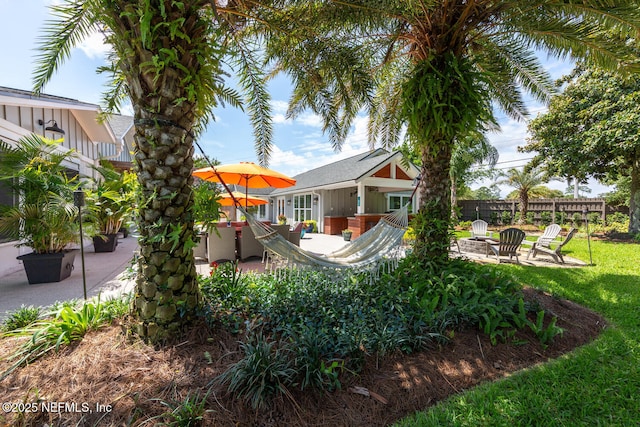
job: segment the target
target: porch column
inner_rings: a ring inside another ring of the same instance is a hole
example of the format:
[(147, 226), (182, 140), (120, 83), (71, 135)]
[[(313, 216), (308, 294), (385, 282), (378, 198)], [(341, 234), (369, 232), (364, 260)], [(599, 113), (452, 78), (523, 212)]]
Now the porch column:
[(356, 199), (357, 207), (356, 212), (357, 214), (361, 214), (365, 213), (365, 196), (366, 192), (365, 190), (365, 186), (363, 182), (359, 182), (357, 186), (357, 201)]

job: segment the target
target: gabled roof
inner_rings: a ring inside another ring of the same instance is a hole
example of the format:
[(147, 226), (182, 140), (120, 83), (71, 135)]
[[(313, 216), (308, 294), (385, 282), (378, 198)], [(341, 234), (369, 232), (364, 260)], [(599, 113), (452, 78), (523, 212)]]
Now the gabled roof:
[(69, 110), (84, 129), (90, 139), (95, 142), (113, 143), (117, 141), (111, 126), (107, 123), (98, 123), (97, 118), (101, 108), (97, 105), (83, 102), (69, 98), (45, 94), (36, 95), (32, 92), (24, 90), (4, 87), (0, 86), (0, 104), (20, 107), (20, 106), (36, 108), (48, 108), (60, 110)]
[(320, 187), (342, 183), (357, 182), (368, 176), (379, 167), (393, 158), (402, 156), (400, 152), (395, 152), (391, 153), (386, 150), (381, 148), (363, 153), (329, 164), (316, 168), (295, 176), (296, 182), (296, 186), (283, 189), (278, 189), (271, 192), (271, 196), (315, 187)]

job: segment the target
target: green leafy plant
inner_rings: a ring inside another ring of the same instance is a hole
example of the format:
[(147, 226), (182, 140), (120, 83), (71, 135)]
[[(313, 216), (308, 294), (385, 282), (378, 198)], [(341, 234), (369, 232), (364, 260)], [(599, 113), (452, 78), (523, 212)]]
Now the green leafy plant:
[(218, 377), (215, 381), (227, 385), (229, 391), (248, 403), (255, 409), (265, 408), (275, 396), (288, 395), (288, 388), (292, 386), (295, 376), (295, 370), (293, 369), (289, 351), (286, 346), (279, 345), (274, 341), (269, 341), (259, 333), (248, 342), (241, 343), (241, 348), (244, 353), (244, 358), (239, 361)]
[(34, 253), (41, 254), (63, 252), (69, 244), (77, 241), (78, 237), (77, 209), (73, 203), (73, 193), (79, 186), (78, 178), (70, 176), (63, 163), (75, 157), (75, 152), (59, 150), (60, 142), (48, 140), (36, 135), (30, 135), (19, 140), (15, 147), (0, 140), (0, 182), (22, 198), (17, 206), (0, 206), (0, 232), (19, 242), (16, 246), (27, 246), (32, 248)]
[(79, 308), (65, 304), (49, 318), (37, 321), (23, 328), (10, 331), (3, 334), (3, 336), (14, 337), (30, 336), (31, 338), (19, 347), (15, 353), (7, 359), (15, 361), (7, 370), (0, 375), (0, 381), (5, 378), (22, 365), (27, 364), (53, 351), (58, 351), (62, 345), (81, 340), (89, 330), (96, 329), (106, 322), (109, 317), (105, 317), (101, 303), (86, 302)]
[(109, 161), (102, 161), (100, 166), (93, 168), (102, 176), (94, 184), (94, 188), (87, 191), (86, 196), (87, 209), (90, 214), (90, 218), (94, 221), (97, 233), (104, 236), (116, 234), (131, 215), (135, 208), (137, 181), (135, 174), (126, 171), (122, 172), (117, 171)]
[(198, 427), (204, 425), (204, 416), (207, 411), (206, 408), (208, 393), (201, 397), (197, 392), (192, 394), (188, 394), (186, 398), (182, 401), (168, 401), (156, 399), (163, 405), (169, 408), (169, 411), (165, 412), (157, 417), (164, 420), (163, 425), (169, 426), (190, 427)]
[(23, 328), (28, 326), (32, 324), (40, 317), (41, 311), (40, 307), (26, 306), (22, 305), (20, 308), (10, 313), (6, 320), (4, 322), (2, 330), (7, 331), (11, 331)]

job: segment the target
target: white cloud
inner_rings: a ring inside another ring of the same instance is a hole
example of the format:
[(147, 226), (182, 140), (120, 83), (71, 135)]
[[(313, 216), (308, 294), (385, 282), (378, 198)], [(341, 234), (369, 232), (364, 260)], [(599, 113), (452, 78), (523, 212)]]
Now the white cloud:
[(95, 32), (84, 40), (78, 47), (88, 58), (93, 59), (101, 59), (105, 57), (107, 53), (111, 50), (111, 46), (109, 44), (105, 43), (103, 33)]

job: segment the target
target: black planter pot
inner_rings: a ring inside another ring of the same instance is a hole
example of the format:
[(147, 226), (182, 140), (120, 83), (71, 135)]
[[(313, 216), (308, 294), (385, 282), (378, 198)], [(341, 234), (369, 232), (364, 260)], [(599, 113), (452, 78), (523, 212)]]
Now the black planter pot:
[(110, 234), (106, 236), (106, 241), (100, 236), (94, 236), (93, 241), (95, 252), (111, 252), (115, 251), (117, 244), (118, 240), (117, 238), (117, 234)]
[(22, 261), (26, 272), (29, 284), (59, 282), (68, 277), (69, 277), (74, 267), (74, 261), (77, 250), (70, 250), (59, 253), (43, 254), (32, 253), (19, 256), (16, 258)]

